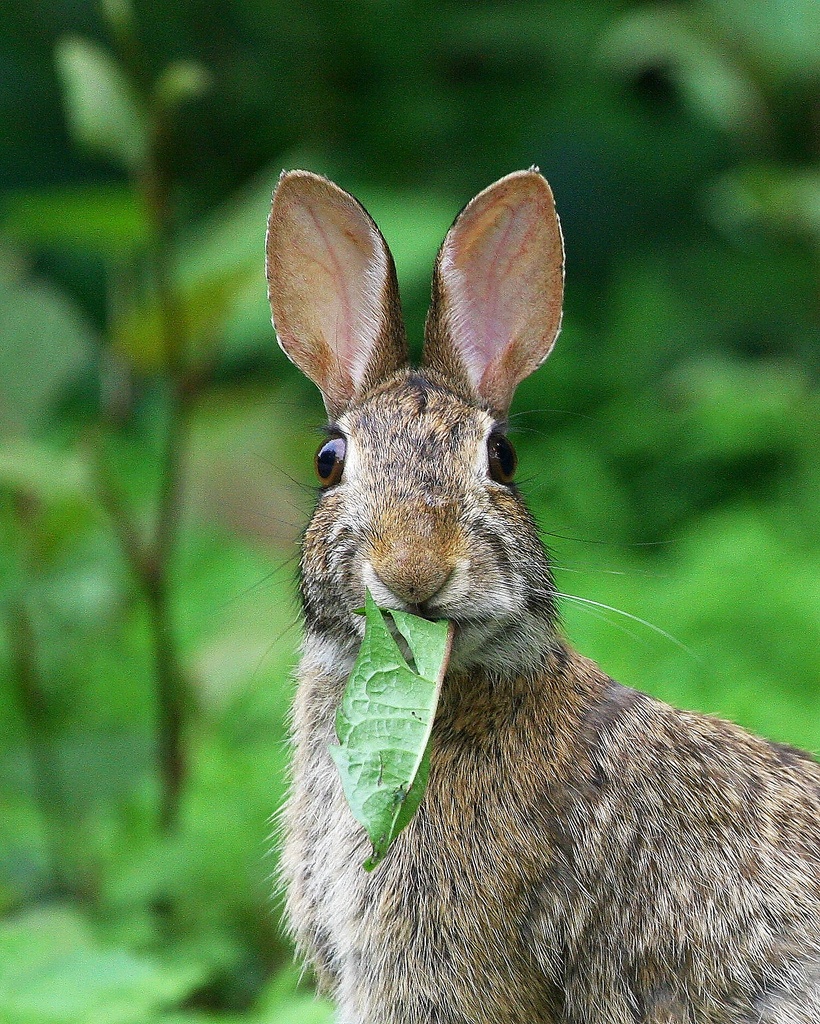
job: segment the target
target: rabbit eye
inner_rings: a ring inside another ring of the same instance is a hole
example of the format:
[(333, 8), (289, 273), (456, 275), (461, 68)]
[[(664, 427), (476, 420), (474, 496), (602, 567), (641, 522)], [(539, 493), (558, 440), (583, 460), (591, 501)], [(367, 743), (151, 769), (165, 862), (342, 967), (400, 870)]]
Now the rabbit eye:
[(342, 475), (346, 450), (346, 440), (341, 437), (335, 437), (324, 443), (317, 452), (315, 458), (315, 468), (322, 487), (328, 487), (338, 483)]
[(490, 477), (497, 482), (507, 484), (512, 481), (517, 467), (517, 458), (515, 450), (510, 441), (502, 434), (493, 432), (488, 439), (487, 444)]

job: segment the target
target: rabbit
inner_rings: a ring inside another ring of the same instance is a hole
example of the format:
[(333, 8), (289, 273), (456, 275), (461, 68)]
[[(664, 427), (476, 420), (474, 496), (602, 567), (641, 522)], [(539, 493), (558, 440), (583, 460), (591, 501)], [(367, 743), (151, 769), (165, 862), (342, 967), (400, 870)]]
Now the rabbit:
[[(509, 174), (477, 195), (454, 221), (436, 257), (421, 367), (410, 366), (393, 258), (377, 226), (356, 199), (322, 176), (305, 171), (284, 172), (274, 193), (267, 234), (267, 275), (273, 322), (281, 348), (322, 393), (329, 423), (315, 462), (321, 491), (302, 543), (300, 580), (305, 632), (292, 717), (292, 785), (282, 817), (286, 920), (322, 991), (334, 999), (340, 1024), (818, 1024), (820, 1020), (820, 765), (807, 753), (751, 735), (732, 723), (678, 709), (617, 683), (571, 648), (560, 632), (550, 560), (514, 481), (515, 452), (507, 436), (508, 411), (517, 385), (548, 357), (561, 326), (564, 274), (563, 240), (549, 184), (536, 168)], [(433, 729), (429, 783), (417, 813), (373, 873), (362, 870), (370, 845), (346, 804), (332, 756), (335, 715), (363, 633), (361, 609), (366, 587), (379, 605), (455, 623), (455, 640)]]

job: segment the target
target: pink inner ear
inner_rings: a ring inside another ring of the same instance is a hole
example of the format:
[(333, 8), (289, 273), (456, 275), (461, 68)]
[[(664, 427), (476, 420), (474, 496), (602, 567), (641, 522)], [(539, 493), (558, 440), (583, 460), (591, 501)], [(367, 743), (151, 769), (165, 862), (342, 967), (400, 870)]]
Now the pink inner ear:
[(506, 203), (490, 208), (475, 228), (482, 229), (477, 238), (475, 230), (453, 240), (454, 244), (445, 251), (441, 269), (448, 268), (454, 317), (451, 325), (456, 336), (454, 340), (461, 352), (476, 383), (480, 381), (486, 368), (517, 333), (528, 312), (527, 306), (535, 297), (532, 293), (537, 282), (527, 279), (527, 264), (537, 224), (537, 211), (532, 201), (513, 206)]
[(381, 289), (387, 273), (386, 258), (370, 234), (354, 229), (344, 211), (323, 209), (320, 214), (312, 205), (300, 204), (293, 209), (295, 260), (301, 272), (300, 286), (302, 313), (309, 335), (324, 341), (334, 356), (338, 367), (357, 385), (361, 382), (367, 360), (381, 328), (379, 313), (382, 305)]
[(536, 171), (512, 174), (484, 191), (467, 206), (449, 232), (441, 251), (439, 270), (444, 292), (444, 310), (449, 336), (478, 394), (500, 409), (509, 404), (516, 385), (548, 356), (560, 326), (563, 286), (563, 245), (548, 184)]
[(354, 199), (327, 180), (305, 171), (284, 174), (274, 195), (268, 229), (267, 268), (273, 320), (281, 345), (292, 360), (319, 386), (329, 410), (342, 408), (362, 383), (377, 344), (385, 329), (385, 294), (391, 270), (386, 248), (372, 221)]

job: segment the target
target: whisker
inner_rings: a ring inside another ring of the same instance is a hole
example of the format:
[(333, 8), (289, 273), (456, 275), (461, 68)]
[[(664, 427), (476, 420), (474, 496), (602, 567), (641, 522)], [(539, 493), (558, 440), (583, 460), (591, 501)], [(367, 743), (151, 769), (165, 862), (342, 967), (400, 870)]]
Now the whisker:
[[(586, 538), (569, 535), (546, 529), (542, 522), (544, 515), (542, 510), (541, 514), (533, 513), (541, 535), (560, 540), (576, 543), (593, 545), (620, 549), (671, 546), (680, 542), (679, 538), (669, 538), (660, 540), (644, 541), (618, 541), (603, 539)], [(523, 483), (524, 489), (530, 483), (539, 481), (545, 474), (538, 473), (518, 480), (519, 485)], [(532, 499), (532, 494), (527, 495)]]
[(284, 560), (260, 579), (237, 592), (215, 606), (216, 610), (222, 611), (249, 596), (268, 584), (275, 581), (279, 581), (298, 559), (298, 551)]
[(546, 432), (535, 427), (520, 426), (516, 425), (511, 427), (510, 432), (512, 434), (518, 435), (526, 432), (537, 435), (544, 438), (549, 438), (551, 435)]
[(702, 663), (702, 659), (698, 656), (680, 640), (658, 626), (633, 614), (613, 606), (590, 599), (564, 593), (556, 592), (556, 597), (605, 610), (621, 615), (653, 631), (675, 645), (695, 660)]
[(635, 569), (627, 570), (616, 570), (596, 568), (578, 567), (572, 567), (559, 563), (553, 562), (553, 566), (557, 571), (589, 575), (608, 575), (630, 577), (636, 577), (654, 579), (669, 579), (669, 574), (650, 572), (646, 570), (639, 570)]
[(523, 410), (508, 417), (509, 422), (510, 421), (529, 415), (559, 415), (582, 419), (594, 423), (600, 423), (604, 422), (601, 418), (571, 410), (558, 408), (540, 408)]
[(641, 637), (634, 631), (619, 622), (614, 621), (599, 610), (587, 606), (582, 603), (578, 606), (585, 614), (589, 615), (597, 620), (605, 623), (612, 628), (616, 629), (641, 644), (646, 644), (645, 639)]
[[(289, 409), (295, 412), (304, 413), (306, 406), (306, 402), (299, 402), (282, 398), (278, 392), (275, 399), (277, 407)], [(308, 394), (307, 388), (304, 394)]]
[[(315, 497), (316, 489), (314, 486), (304, 481), (292, 476), (287, 472), (278, 464), (260, 453), (255, 451), (250, 453), (254, 458), (262, 462), (269, 468), (286, 479), (300, 491), (310, 494), (312, 498)], [(299, 510), (309, 515), (309, 510)], [(296, 505), (292, 505), (293, 508), (299, 508)]]
[[(297, 535), (302, 531), (305, 525), (304, 518), (297, 520), (289, 519), (271, 513), (267, 513), (263, 511), (254, 511), (254, 518), (265, 525), (278, 527), (286, 529), (290, 533)], [(250, 533), (255, 535), (255, 531), (250, 528), (238, 531), (241, 532)]]
[(301, 617), (301, 613), (297, 613), (286, 626), (275, 635), (265, 649), (259, 659), (255, 667), (250, 675), (250, 679), (254, 680), (260, 671), (265, 661), (269, 656), (272, 650), (277, 646), (284, 636), (299, 625)]
[(676, 539), (636, 542), (627, 542), (603, 540), (577, 537), (565, 535), (553, 531), (541, 530), (545, 535), (553, 538), (572, 542), (617, 548), (638, 548), (647, 547), (668, 546), (677, 543)]

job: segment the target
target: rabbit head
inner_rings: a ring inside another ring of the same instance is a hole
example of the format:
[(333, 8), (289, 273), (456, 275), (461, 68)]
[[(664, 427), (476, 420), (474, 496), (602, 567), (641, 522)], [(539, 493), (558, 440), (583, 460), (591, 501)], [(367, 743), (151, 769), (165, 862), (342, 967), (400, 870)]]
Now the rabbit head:
[(507, 415), (517, 384), (545, 361), (560, 329), (563, 282), (563, 244), (549, 184), (535, 169), (508, 175), (475, 197), (453, 223), (436, 258), (421, 368), (409, 366), (394, 263), (381, 233), (360, 203), (328, 180), (303, 170), (283, 174), (274, 194), (267, 235), (267, 274), (274, 327), (285, 354), (319, 387), (328, 413), (327, 439), (317, 454), (317, 470), (322, 488), (302, 545), (301, 588), (310, 642), (325, 641), (334, 658), (353, 655), (363, 628), (358, 610), (367, 587), (378, 604), (457, 623), (454, 667), (479, 663), (503, 673), (536, 668), (552, 646), (555, 595), (547, 557), (532, 519), (513, 482), (516, 455), (506, 435)]

